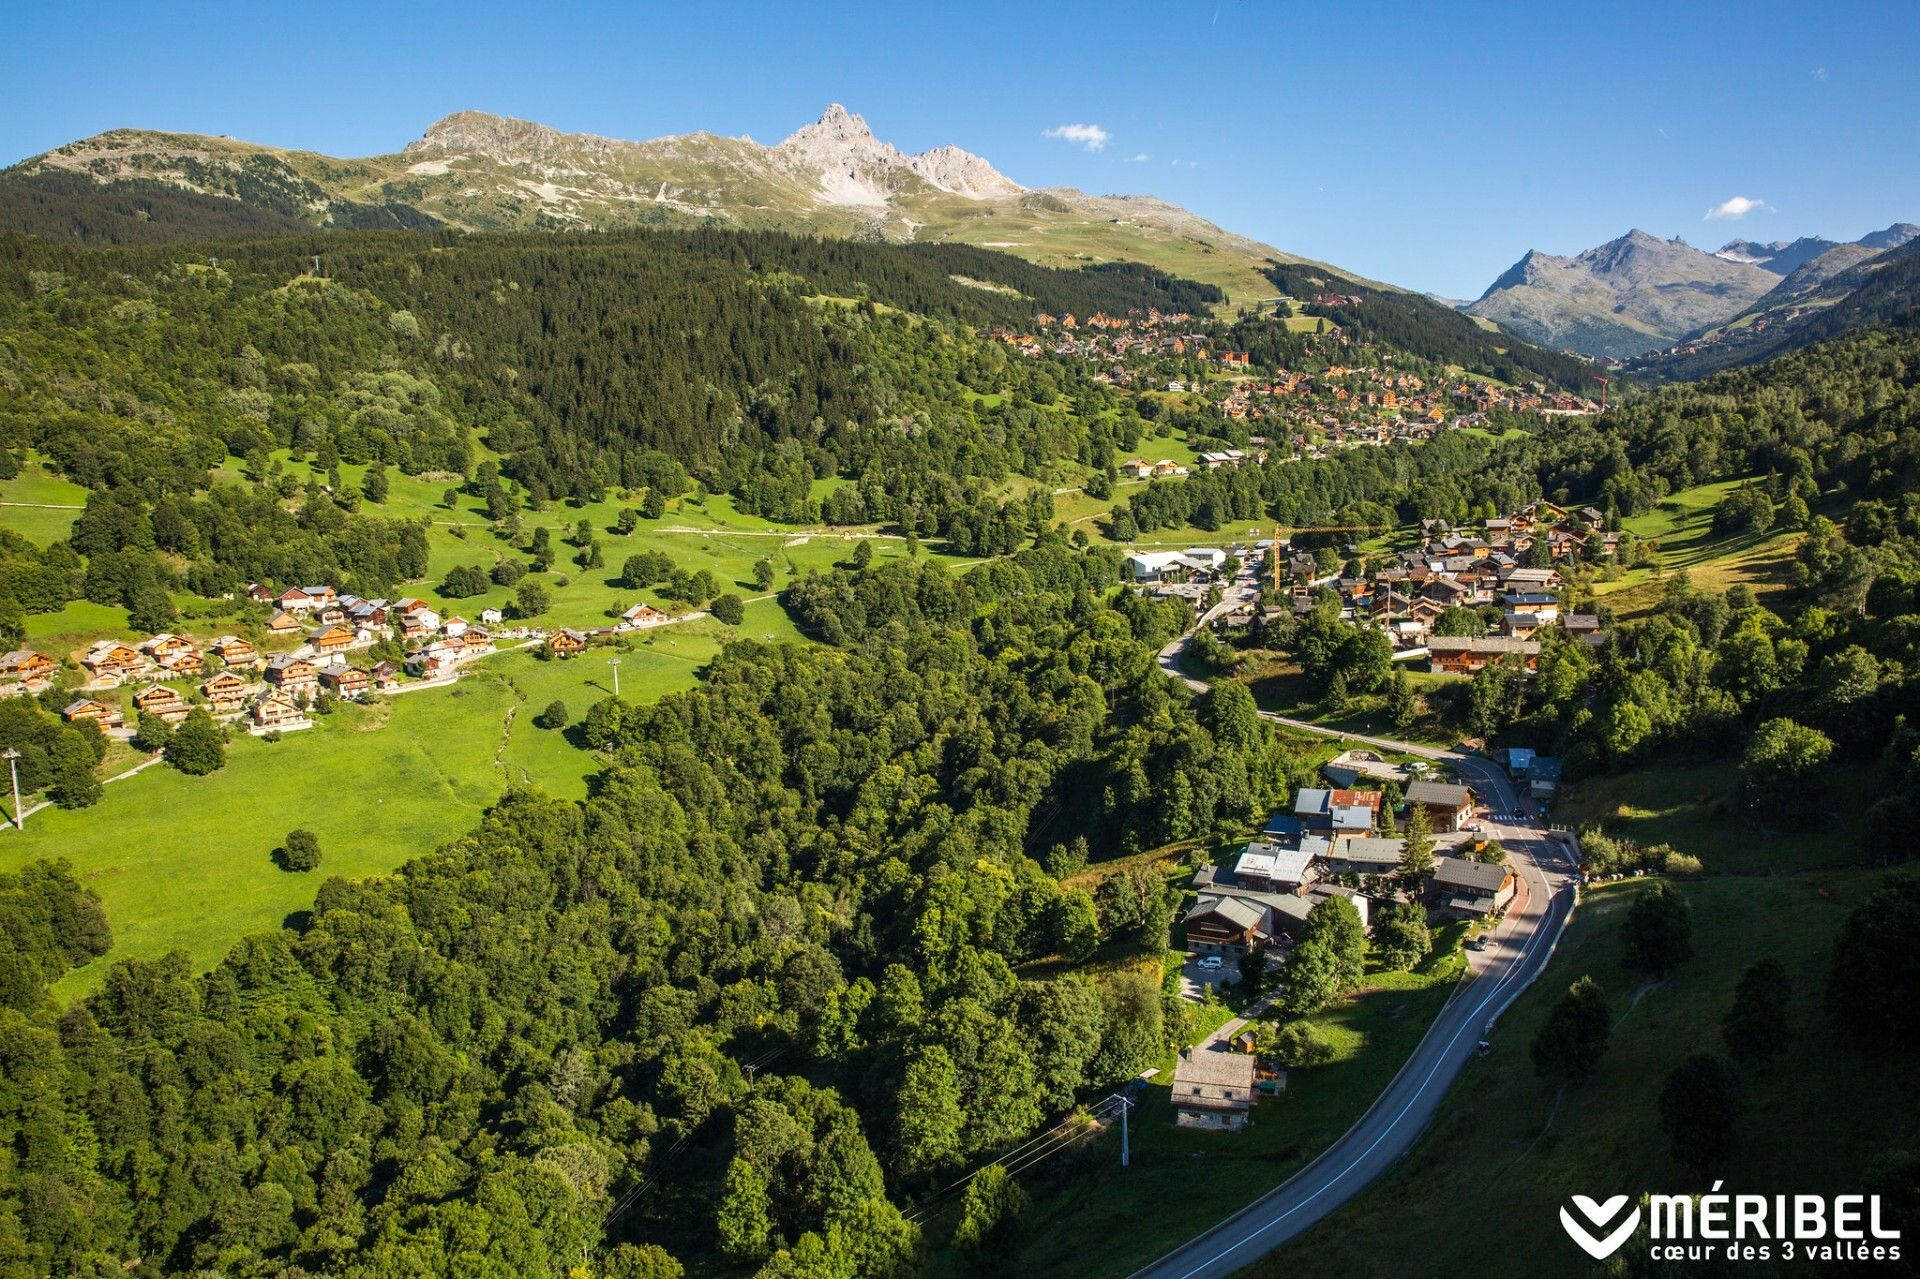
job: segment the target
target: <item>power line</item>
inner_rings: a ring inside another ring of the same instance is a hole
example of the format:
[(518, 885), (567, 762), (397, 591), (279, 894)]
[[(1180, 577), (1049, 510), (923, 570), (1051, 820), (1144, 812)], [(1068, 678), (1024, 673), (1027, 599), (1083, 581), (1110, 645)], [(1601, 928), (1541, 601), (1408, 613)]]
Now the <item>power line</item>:
[(1064, 1151), (1076, 1147), (1102, 1131), (1102, 1124), (1111, 1120), (1115, 1104), (1124, 1109), (1129, 1103), (1118, 1093), (1097, 1103), (1083, 1114), (1077, 1113), (944, 1187), (904, 1216), (910, 1221), (918, 1224), (946, 1205), (974, 1179), (989, 1168), (1002, 1166), (1010, 1177), (1026, 1171)]

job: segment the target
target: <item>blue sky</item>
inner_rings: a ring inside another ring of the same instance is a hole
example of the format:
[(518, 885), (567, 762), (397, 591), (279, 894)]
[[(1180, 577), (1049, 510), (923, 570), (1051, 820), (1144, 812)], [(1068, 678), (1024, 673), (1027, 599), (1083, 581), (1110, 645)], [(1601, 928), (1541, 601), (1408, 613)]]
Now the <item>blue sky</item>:
[[(1528, 248), (1571, 253), (1637, 227), (1712, 248), (1731, 238), (1854, 237), (1897, 220), (1920, 221), (1920, 27), (1912, 4), (1311, 4), (1206, 0), (1184, 5), (1046, 4), (382, 4), (174, 6), (109, 3), (11, 6), (0, 62), (0, 164), (115, 126), (216, 133), (347, 156), (394, 151), (444, 113), (472, 107), (612, 136), (639, 138), (703, 128), (773, 142), (839, 100), (907, 151), (952, 142), (985, 155), (1020, 183), (1159, 194), (1244, 234), (1387, 281), (1471, 297)], [(1703, 215), (1737, 197), (1762, 202), (1740, 218)], [(1073, 124), (1099, 131), (1045, 136)]]

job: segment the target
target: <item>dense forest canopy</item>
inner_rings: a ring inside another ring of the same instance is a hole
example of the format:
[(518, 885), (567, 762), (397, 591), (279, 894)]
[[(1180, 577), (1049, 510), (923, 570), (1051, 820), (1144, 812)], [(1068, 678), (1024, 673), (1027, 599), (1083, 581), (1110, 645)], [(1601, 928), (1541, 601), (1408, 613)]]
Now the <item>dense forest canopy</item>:
[[(363, 462), (466, 487), (503, 535), (523, 511), (616, 488), (676, 496), (700, 484), (773, 521), (893, 525), (983, 561), (962, 574), (922, 557), (800, 576), (783, 601), (813, 644), (731, 644), (694, 689), (645, 706), (605, 698), (576, 727), (604, 767), (580, 805), (515, 790), (469, 834), (376, 881), (329, 880), (298, 926), (246, 940), (205, 976), (179, 955), (114, 965), (96, 994), (61, 1008), (47, 987), (107, 949), (111, 923), (71, 871), (53, 864), (0, 880), (0, 1274), (475, 1275), (736, 1273), (847, 1278), (912, 1274), (921, 1244), (903, 1208), (1189, 1037), (1157, 959), (1173, 903), (1150, 867), (1080, 882), (1084, 863), (1247, 828), (1313, 775), (1230, 679), (1198, 697), (1159, 671), (1157, 652), (1192, 619), (1186, 605), (1115, 590), (1121, 556), (1055, 524), (1050, 467), (1101, 478), (1150, 431), (1219, 429), (1212, 404), (1096, 383), (1083, 359), (1020, 358), (976, 329), (1048, 311), (1194, 310), (1216, 295), (1134, 266), (1056, 272), (982, 251), (703, 231), (525, 239), (383, 232), (287, 235), (195, 247), (76, 249), (16, 238), (0, 258), (0, 475), (43, 455), (90, 493), (68, 536), (47, 546), (0, 532), (0, 591), (8, 625), (81, 597), (159, 617), (179, 587), (214, 596), (252, 579), (385, 591), (426, 573), (425, 526), (381, 516), (327, 474)], [(1715, 515), (1726, 527), (1799, 531), (1789, 604), (1676, 585), (1603, 649), (1548, 640), (1534, 683), (1497, 664), (1462, 693), (1476, 731), (1563, 754), (1574, 776), (1634, 766), (1657, 751), (1738, 752), (1754, 820), (1773, 820), (1767, 798), (1853, 768), (1874, 781), (1866, 838), (1894, 857), (1919, 813), (1920, 333), (1893, 326), (1638, 399), (1598, 419), (1488, 418), (1491, 431), (1246, 465), (1138, 487), (1109, 517), (1119, 538), (1163, 528), (1471, 521), (1546, 496), (1627, 518), (1706, 481), (1746, 480)], [(1419, 365), (1525, 358), (1512, 377), (1576, 377), (1371, 290), (1338, 323), (1374, 344), (1354, 357)], [(0, 718), (29, 782), (91, 777), (105, 741), (15, 697)], [(1271, 636), (1320, 674), (1348, 660), (1387, 677), (1386, 645), (1342, 636), (1336, 600)], [(1312, 360), (1313, 340), (1266, 316), (1208, 327), (1269, 360)], [(1088, 968), (1107, 943), (1136, 944), (1154, 963)], [(312, 459), (304, 485), (277, 462)]]
[[(1184, 1005), (1152, 971), (1073, 972), (1103, 939), (1159, 938), (1172, 905), (1159, 874), (1117, 878), (1094, 897), (1041, 866), (1069, 867), (1089, 846), (1138, 849), (1254, 820), (1311, 772), (1272, 737), (1239, 684), (1196, 699), (1156, 669), (1157, 648), (1183, 624), (1181, 608), (1131, 596), (1100, 602), (1113, 563), (1054, 537), (958, 581), (930, 563), (871, 570), (873, 581), (817, 581), (808, 607), (834, 645), (730, 646), (699, 689), (647, 706), (604, 700), (581, 729), (612, 761), (583, 806), (512, 792), (472, 834), (384, 880), (327, 882), (301, 928), (249, 939), (203, 978), (181, 956), (117, 964), (96, 996), (59, 1010), (43, 983), (105, 947), (97, 906), (58, 868), (0, 887), (0, 924), (29, 896), (61, 903), (50, 927), (22, 930), (0, 957), (0, 1273), (560, 1274), (590, 1256), (590, 1274), (662, 1274), (761, 1265), (769, 1275), (908, 1275), (916, 1265), (918, 1235), (899, 1210), (1095, 1088), (1127, 1079), (1186, 1035)], [(1066, 964), (1027, 975), (1022, 966), (1052, 955)]]
[[(1264, 271), (1267, 277), (1311, 315), (1324, 316), (1353, 335), (1444, 364), (1455, 364), (1515, 385), (1536, 381), (1583, 393), (1592, 366), (1580, 357), (1549, 351), (1506, 333), (1483, 328), (1470, 316), (1421, 295), (1372, 287), (1309, 265), (1275, 264)], [(1340, 297), (1342, 302), (1323, 306), (1314, 300), (1325, 293)]]
[[(700, 485), (734, 494), (742, 511), (788, 522), (893, 523), (969, 554), (1011, 551), (1049, 510), (989, 495), (1000, 479), (1064, 462), (1106, 467), (1148, 427), (1078, 363), (1024, 360), (977, 336), (973, 325), (1018, 318), (1037, 306), (1119, 311), (1203, 305), (1215, 291), (1126, 265), (1063, 272), (960, 246), (900, 247), (706, 231), (532, 238), (309, 234), (199, 248), (85, 250), (14, 238), (0, 267), (0, 469), (10, 474), (34, 451), (95, 492), (70, 549), (145, 555), (140, 564), (100, 575), (88, 598), (123, 601), (152, 580), (215, 595), (247, 580), (332, 581), (380, 593), (425, 571), (419, 531), (356, 509), (337, 490), (302, 489), (268, 461), (280, 449), (319, 466), (374, 462), (411, 474), (442, 473), (470, 484), (495, 515), (624, 487), (670, 498)], [(86, 591), (82, 564), (64, 547), (20, 560), (10, 596), (37, 612)], [(229, 456), (245, 460), (244, 485), (215, 474)], [(828, 475), (853, 480), (822, 502), (813, 486)]]

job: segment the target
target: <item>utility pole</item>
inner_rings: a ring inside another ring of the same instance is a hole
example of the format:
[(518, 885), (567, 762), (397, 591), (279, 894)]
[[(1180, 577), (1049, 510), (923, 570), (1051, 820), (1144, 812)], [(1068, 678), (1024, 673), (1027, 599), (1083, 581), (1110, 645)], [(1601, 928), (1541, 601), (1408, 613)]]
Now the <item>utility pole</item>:
[(610, 659), (610, 665), (612, 670), (613, 684), (613, 692), (616, 699), (620, 697), (619, 669), (620, 663), (618, 657)]
[(22, 755), (16, 748), (9, 747), (0, 757), (4, 757), (9, 763), (12, 785), (14, 808), (14, 824), (17, 830), (24, 830), (24, 813), (20, 799), (17, 770), (17, 761)]
[(1130, 1166), (1129, 1116), (1132, 1101), (1123, 1094), (1116, 1094), (1116, 1098), (1120, 1104), (1122, 1132), (1121, 1166), (1124, 1168)]

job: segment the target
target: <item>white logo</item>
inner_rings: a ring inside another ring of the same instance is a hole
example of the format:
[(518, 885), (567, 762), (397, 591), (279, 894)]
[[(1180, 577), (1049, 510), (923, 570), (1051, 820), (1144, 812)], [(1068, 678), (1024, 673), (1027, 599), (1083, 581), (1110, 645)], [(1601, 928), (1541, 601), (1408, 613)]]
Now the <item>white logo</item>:
[[(1601, 1237), (1591, 1233), (1566, 1207), (1562, 1207), (1559, 1214), (1562, 1225), (1574, 1242), (1596, 1260), (1604, 1260), (1620, 1248), (1640, 1225), (1640, 1209), (1637, 1205), (1611, 1233)], [(1620, 1194), (1600, 1203), (1587, 1196), (1576, 1194), (1572, 1199), (1593, 1226), (1602, 1230), (1628, 1200), (1628, 1195)]]

